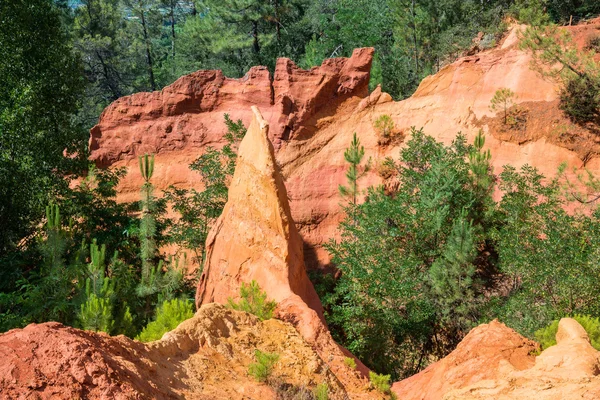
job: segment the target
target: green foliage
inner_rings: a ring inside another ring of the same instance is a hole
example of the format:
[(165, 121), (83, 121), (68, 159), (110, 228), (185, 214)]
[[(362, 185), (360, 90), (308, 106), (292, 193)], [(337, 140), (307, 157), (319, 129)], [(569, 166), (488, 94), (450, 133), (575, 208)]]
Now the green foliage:
[(148, 342), (160, 339), (164, 334), (176, 328), (183, 321), (192, 317), (193, 315), (193, 304), (189, 301), (176, 298), (163, 302), (157, 309), (155, 319), (146, 326), (136, 338), (138, 340), (144, 342)]
[[(547, 179), (527, 165), (518, 170), (507, 165), (498, 177), (492, 175), (490, 151), (484, 150), (485, 138), (481, 131), (476, 137), (474, 145), (469, 146), (460, 134), (450, 147), (437, 142), (414, 129), (410, 140), (402, 151), (399, 161), (389, 160), (390, 166), (396, 169), (397, 188), (389, 194), (378, 188), (371, 188), (365, 202), (355, 207), (355, 213), (341, 223), (341, 241), (330, 243), (327, 247), (341, 273), (332, 292), (322, 297), (329, 325), (335, 338), (374, 370), (384, 371), (395, 379), (415, 373), (425, 366), (426, 361), (446, 355), (474, 325), (489, 319), (498, 318), (524, 335), (532, 337), (535, 331), (564, 315), (586, 314), (596, 316), (600, 311), (600, 284), (595, 278), (600, 272), (597, 260), (600, 250), (596, 237), (600, 232), (600, 211), (594, 210), (592, 214), (567, 213), (564, 208), (564, 194), (583, 203), (594, 201), (598, 196), (581, 196), (570, 182), (560, 183), (566, 178), (563, 167), (556, 179)], [(596, 190), (599, 184), (588, 172), (587, 180), (581, 177), (589, 192)], [(503, 194), (497, 202), (491, 196), (495, 190)]]
[(347, 186), (339, 185), (338, 189), (341, 196), (347, 198), (351, 206), (356, 206), (357, 202), (357, 197), (360, 193), (358, 186), (358, 180), (370, 170), (370, 162), (361, 168), (360, 165), (364, 156), (364, 146), (361, 146), (356, 134), (355, 132), (350, 146), (344, 153), (344, 159), (350, 164), (346, 173), (346, 177), (348, 184)]
[(357, 366), (355, 361), (354, 358), (349, 357), (345, 357), (344, 360), (344, 364), (353, 370), (355, 370)]
[(141, 194), (141, 209), (142, 215), (140, 219), (140, 230), (141, 250), (140, 257), (142, 261), (142, 280), (139, 286), (146, 287), (151, 286), (151, 276), (152, 272), (156, 273), (156, 269), (153, 266), (156, 255), (156, 243), (155, 239), (156, 231), (156, 223), (154, 213), (156, 208), (153, 193), (153, 186), (150, 182), (154, 169), (154, 156), (147, 155), (138, 157), (140, 172), (145, 182), (142, 187)]
[(325, 382), (324, 382), (317, 385), (314, 390), (314, 396), (316, 400), (328, 400), (329, 398), (329, 388), (327, 383)]
[(257, 282), (253, 280), (250, 284), (246, 285), (243, 281), (240, 288), (240, 300), (236, 303), (232, 298), (228, 298), (228, 306), (235, 310), (247, 312), (251, 314), (256, 315), (259, 319), (264, 320), (271, 319), (277, 303), (273, 301), (267, 301), (267, 294), (263, 291), (262, 291)]
[(587, 76), (582, 78), (569, 78), (560, 92), (560, 108), (575, 121), (580, 121), (584, 122), (600, 120), (600, 95), (597, 93), (600, 88), (600, 80), (596, 81)]
[(335, 337), (354, 354), (371, 368), (390, 373), (396, 378), (412, 374), (421, 368), (421, 362), (430, 355), (446, 354), (456, 341), (478, 318), (477, 308), (483, 305), (482, 287), (474, 275), (474, 269), (485, 269), (485, 259), (476, 260), (477, 250), (485, 247), (482, 219), (489, 200), (489, 191), (473, 191), (474, 182), (468, 157), (476, 149), (466, 145), (464, 137), (459, 136), (449, 148), (424, 135), (422, 131), (413, 130), (411, 139), (401, 153), (401, 162), (390, 162), (397, 171), (398, 189), (391, 195), (384, 195), (379, 189), (370, 189), (367, 202), (356, 207), (356, 212), (341, 224), (342, 241), (328, 244), (334, 263), (342, 272), (334, 293), (323, 300), (328, 308), (328, 322)]
[(85, 270), (84, 281), (85, 288), (83, 292), (83, 298), (78, 315), (78, 322), (80, 327), (85, 330), (102, 331), (110, 334), (114, 326), (114, 320), (113, 311), (115, 300), (114, 294), (115, 288), (115, 281), (106, 275), (106, 268), (105, 264), (106, 254), (106, 245), (98, 246), (95, 240), (90, 246), (90, 257), (91, 261)]
[(516, 19), (525, 24), (532, 26), (542, 26), (550, 23), (550, 15), (546, 12), (547, 2), (546, 0), (515, 0), (512, 6), (511, 10)]
[(389, 394), (391, 388), (390, 381), (391, 377), (390, 375), (378, 374), (372, 371), (369, 371), (369, 375), (370, 381), (374, 388), (380, 392), (385, 394)]
[(546, 349), (551, 346), (556, 345), (556, 335), (558, 328), (559, 320), (553, 320), (547, 327), (537, 330), (534, 335), (535, 339), (541, 344), (542, 349)]
[(496, 91), (490, 103), (490, 109), (494, 111), (499, 110), (503, 111), (504, 115), (504, 124), (508, 124), (508, 110), (514, 103), (515, 93), (511, 90), (507, 88), (501, 88)]
[(572, 17), (577, 21), (582, 18), (588, 18), (600, 14), (600, 4), (594, 0), (547, 0), (546, 3), (549, 15), (550, 15), (554, 22), (561, 23), (568, 23)]
[[(600, 319), (585, 315), (574, 315), (573, 317), (585, 330), (588, 334), (591, 344), (596, 350), (600, 350)], [(542, 349), (546, 349), (551, 346), (556, 345), (556, 334), (558, 330), (559, 320), (554, 320), (547, 326), (536, 331), (534, 335), (536, 340), (540, 343)]]
[(380, 138), (379, 142), (384, 143), (388, 141), (395, 128), (395, 125), (391, 117), (387, 114), (383, 114), (377, 118), (374, 123), (374, 128), (378, 134)]
[(201, 270), (204, 259), (204, 248), (209, 229), (222, 212), (227, 200), (228, 186), (234, 171), (237, 154), (237, 147), (247, 131), (241, 120), (235, 121), (231, 120), (229, 115), (225, 114), (225, 123), (228, 129), (224, 136), (227, 144), (220, 150), (208, 147), (204, 153), (190, 165), (190, 169), (200, 173), (204, 187), (204, 191), (188, 190), (171, 187), (165, 193), (166, 199), (172, 204), (173, 210), (179, 213), (179, 218), (170, 226), (170, 241), (193, 251)]
[(255, 353), (256, 362), (249, 365), (248, 370), (248, 374), (259, 382), (266, 382), (272, 374), (274, 366), (279, 359), (279, 354), (273, 353), (263, 352), (257, 349), (256, 348)]
[(81, 66), (70, 45), (68, 36), (62, 25), (62, 12), (49, 0), (7, 0), (0, 3), (0, 62), (0, 227), (0, 291), (14, 290), (16, 282), (27, 267), (21, 263), (22, 253), (32, 246), (31, 240), (43, 219), (46, 205), (66, 192), (74, 173), (80, 172), (84, 164), (88, 134), (76, 124), (72, 117), (77, 110), (78, 100), (82, 92)]
[[(483, 148), (485, 144), (485, 136), (482, 130), (480, 130), (475, 138), (473, 146), (468, 156), (470, 169), (472, 174), (473, 188), (478, 198), (483, 199), (485, 203), (485, 199), (490, 200), (490, 194), (493, 187), (493, 178), (491, 174), (491, 154), (490, 150), (484, 151)], [(482, 215), (485, 210), (479, 210), (479, 214)], [(484, 205), (488, 206), (489, 204)]]
[(109, 298), (112, 294), (109, 287), (103, 287), (102, 293), (102, 297), (99, 297), (90, 290), (89, 285), (86, 285), (86, 301), (81, 306), (79, 317), (81, 328), (85, 330), (102, 331), (110, 334), (114, 324), (112, 313), (111, 299)]

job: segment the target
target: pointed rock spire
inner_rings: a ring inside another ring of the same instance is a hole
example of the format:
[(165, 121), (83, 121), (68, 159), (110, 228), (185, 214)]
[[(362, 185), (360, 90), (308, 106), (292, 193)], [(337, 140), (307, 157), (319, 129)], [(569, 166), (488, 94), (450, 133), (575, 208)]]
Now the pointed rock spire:
[(270, 298), (280, 303), (296, 295), (322, 318), (322, 305), (305, 271), (302, 240), (292, 219), (285, 186), (275, 159), (273, 146), (268, 138), (269, 125), (262, 117), (257, 107), (252, 106), (253, 118), (239, 149), (236, 169), (229, 190), (228, 202), (208, 237), (206, 261), (197, 291), (196, 302), (198, 306), (212, 302), (226, 303), (228, 297), (237, 298), (241, 284), (256, 280)]

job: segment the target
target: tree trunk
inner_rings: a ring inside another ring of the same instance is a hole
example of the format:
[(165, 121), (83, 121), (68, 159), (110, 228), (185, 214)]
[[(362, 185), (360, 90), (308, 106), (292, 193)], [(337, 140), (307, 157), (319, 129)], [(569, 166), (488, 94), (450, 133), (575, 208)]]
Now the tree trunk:
[(151, 52), (151, 47), (149, 37), (142, 0), (139, 0), (138, 4), (140, 8), (140, 16), (143, 29), (143, 33), (146, 49), (146, 53), (148, 69), (149, 78), (150, 82), (151, 90), (154, 91), (156, 90), (156, 87), (153, 70), (153, 62)]
[(176, 0), (170, 0), (170, 12), (171, 32), (171, 48), (172, 56), (174, 59), (175, 55), (175, 26), (174, 9), (176, 4)]
[(275, 23), (276, 27), (276, 34), (278, 45), (281, 41), (281, 37), (280, 26), (281, 28), (279, 13), (279, 7), (278, 0), (274, 0)]
[(253, 29), (252, 27), (253, 43), (253, 50), (257, 57), (260, 52), (260, 47), (258, 39), (258, 21), (253, 21), (252, 23)]
[(419, 71), (418, 54), (417, 34), (416, 29), (416, 19), (415, 4), (415, 0), (412, 0), (411, 15), (412, 13), (412, 23), (413, 35), (414, 47), (415, 67), (415, 71), (418, 78)]

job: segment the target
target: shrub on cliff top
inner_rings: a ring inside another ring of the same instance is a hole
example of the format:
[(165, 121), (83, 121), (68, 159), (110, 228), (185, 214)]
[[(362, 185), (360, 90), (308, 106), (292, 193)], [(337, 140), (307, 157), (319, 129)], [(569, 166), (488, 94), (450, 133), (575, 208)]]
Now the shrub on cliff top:
[[(583, 327), (588, 334), (591, 344), (596, 350), (600, 350), (600, 319), (585, 315), (575, 315), (573, 318)], [(539, 342), (543, 349), (546, 349), (557, 344), (556, 338), (556, 334), (558, 330), (559, 320), (555, 320), (547, 326), (535, 332), (535, 339)]]

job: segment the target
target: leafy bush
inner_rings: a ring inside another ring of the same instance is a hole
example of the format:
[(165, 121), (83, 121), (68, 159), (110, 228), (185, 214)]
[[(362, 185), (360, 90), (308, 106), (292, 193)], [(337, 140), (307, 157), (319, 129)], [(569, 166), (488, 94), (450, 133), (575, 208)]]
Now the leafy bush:
[(263, 352), (257, 349), (256, 348), (255, 353), (256, 363), (251, 363), (248, 368), (248, 374), (253, 377), (260, 382), (264, 382), (271, 376), (275, 363), (279, 360), (279, 356), (277, 353), (273, 353)]
[(389, 394), (391, 388), (390, 381), (391, 377), (390, 375), (378, 374), (370, 370), (369, 374), (370, 380), (375, 389), (384, 394)]
[(183, 321), (192, 317), (193, 315), (193, 305), (189, 300), (174, 299), (165, 302), (158, 307), (155, 320), (149, 323), (136, 338), (138, 341), (147, 342), (160, 339), (165, 333), (174, 329)]
[(553, 320), (547, 327), (537, 330), (534, 335), (535, 339), (541, 344), (542, 349), (546, 349), (551, 346), (556, 345), (556, 335), (558, 328), (559, 320)]
[(317, 385), (314, 391), (314, 396), (316, 400), (328, 400), (329, 398), (329, 393), (328, 395), (329, 389), (327, 383), (324, 382), (318, 385)]
[(257, 316), (259, 319), (264, 320), (271, 319), (277, 303), (273, 301), (267, 301), (267, 296), (265, 292), (261, 290), (257, 282), (253, 280), (249, 285), (242, 283), (240, 290), (240, 301), (236, 303), (232, 298), (228, 298), (228, 306), (235, 310), (247, 312)]
[(349, 357), (345, 357), (344, 360), (344, 364), (350, 368), (354, 370), (355, 370), (357, 366), (355, 361), (353, 358)]
[[(327, 245), (335, 264), (342, 272), (333, 294), (324, 300), (329, 309), (328, 322), (336, 339), (372, 369), (392, 374), (395, 379), (414, 374), (432, 354), (443, 356), (476, 322), (478, 307), (483, 304), (483, 296), (478, 296), (481, 290), (475, 275), (476, 262), (486, 264), (476, 258), (476, 250), (485, 246), (480, 235), (481, 225), (490, 191), (474, 189), (493, 180), (474, 176), (490, 174), (487, 157), (476, 158), (482, 167), (474, 169), (467, 159), (473, 150), (460, 135), (451, 146), (446, 146), (414, 129), (400, 161), (390, 160), (391, 165), (397, 172), (397, 188), (390, 196), (377, 189), (371, 189), (366, 202), (357, 206), (341, 225), (341, 241)], [(428, 356), (421, 356), (425, 348)]]
[[(573, 318), (583, 327), (588, 334), (591, 344), (596, 350), (600, 350), (600, 319), (585, 315), (575, 315)], [(546, 349), (557, 344), (556, 339), (556, 334), (558, 330), (559, 320), (555, 320), (544, 328), (542, 328), (535, 332), (535, 339), (541, 344), (542, 349)]]

